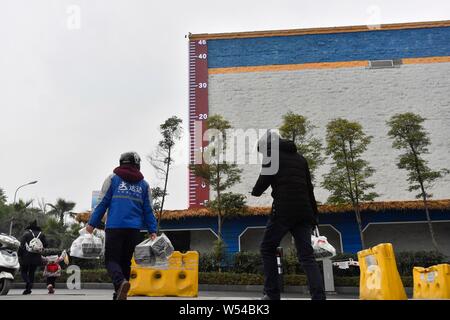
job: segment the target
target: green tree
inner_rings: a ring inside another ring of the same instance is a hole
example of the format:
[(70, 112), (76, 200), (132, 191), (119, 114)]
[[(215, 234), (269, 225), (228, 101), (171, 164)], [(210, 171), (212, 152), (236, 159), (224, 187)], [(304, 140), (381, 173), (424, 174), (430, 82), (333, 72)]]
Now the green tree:
[(33, 221), (37, 219), (38, 225), (42, 225), (46, 222), (46, 217), (40, 209), (31, 207), (33, 200), (25, 201), (21, 199), (15, 203), (8, 206), (7, 215), (7, 219), (8, 231), (5, 231), (17, 237), (20, 237), (24, 231), (24, 229)]
[(151, 189), (152, 202), (152, 206), (154, 211), (159, 213), (161, 209), (161, 201), (164, 194), (165, 194), (163, 190), (159, 187), (156, 187)]
[[(222, 226), (225, 220), (244, 213), (246, 208), (245, 201), (245, 196), (243, 195), (230, 192), (220, 194), (220, 203), (216, 198), (208, 203), (207, 207), (214, 212), (219, 212), (219, 210), (223, 213), (220, 222)], [(214, 242), (213, 251), (214, 262), (218, 267), (219, 273), (221, 270), (222, 263), (225, 257), (226, 245), (221, 237)]]
[(419, 191), (415, 198), (423, 199), (427, 219), (431, 238), (434, 247), (439, 251), (439, 248), (435, 236), (429, 212), (428, 204), (428, 200), (433, 195), (427, 191), (432, 188), (435, 182), (449, 172), (449, 169), (432, 170), (423, 156), (429, 154), (430, 139), (422, 124), (426, 119), (414, 113), (409, 112), (407, 113), (397, 114), (391, 117), (387, 122), (389, 129), (388, 135), (393, 141), (392, 146), (396, 149), (405, 151), (398, 157), (397, 168), (408, 171), (408, 184), (409, 182), (408, 192)]
[(366, 160), (362, 160), (362, 156), (370, 142), (372, 138), (364, 133), (361, 125), (356, 122), (351, 122), (345, 119), (339, 118), (329, 122), (327, 126), (326, 140), (327, 144), (326, 149), (326, 153), (333, 159), (333, 163), (329, 173), (324, 176), (323, 187), (331, 192), (327, 202), (335, 204), (342, 204), (351, 203), (353, 207), (355, 214), (360, 234), (362, 247), (365, 248), (365, 243), (362, 231), (362, 227), (360, 211), (360, 202), (367, 201), (373, 201), (379, 194), (369, 191), (374, 188), (374, 184), (367, 182), (367, 179), (371, 177), (375, 171)]
[(66, 215), (74, 216), (74, 213), (70, 211), (73, 210), (76, 205), (76, 203), (75, 202), (67, 201), (61, 198), (58, 198), (55, 204), (47, 204), (53, 209), (49, 211), (48, 210), (48, 214), (53, 215), (58, 219), (59, 223), (63, 225), (64, 223), (64, 219)]
[(48, 247), (50, 248), (62, 250), (64, 249), (68, 250), (73, 242), (79, 235), (78, 231), (81, 229), (81, 225), (78, 223), (73, 223), (69, 226), (61, 224), (59, 220), (53, 217), (48, 217), (45, 223), (42, 227), (42, 229), (46, 237), (48, 243)]
[[(220, 232), (219, 230), (220, 237), (219, 242), (222, 242), (222, 226), (226, 220), (237, 216), (241, 214), (245, 213), (246, 207), (245, 195), (229, 192), (224, 193), (220, 193), (220, 197), (218, 197), (208, 202), (207, 207), (214, 212), (221, 212), (221, 218), (217, 221), (220, 221)], [(220, 248), (226, 249), (223, 243), (218, 243), (215, 252), (217, 253)], [(218, 260), (224, 254), (217, 256)]]
[(312, 133), (315, 127), (310, 122), (307, 118), (299, 114), (296, 114), (290, 111), (283, 116), (283, 123), (279, 129), (282, 138), (288, 139), (294, 141), (299, 152), (304, 156), (308, 163), (311, 174), (312, 181), (315, 182), (315, 173), (317, 168), (323, 164), (325, 160), (322, 154), (323, 147), (320, 139), (314, 137)]
[(0, 204), (0, 233), (9, 233), (10, 223), (11, 225), (12, 219), (12, 213), (13, 209), (11, 205)]
[(0, 189), (0, 205), (2, 205), (6, 204), (7, 198), (7, 197), (3, 189), (1, 187)]
[(157, 148), (153, 154), (148, 156), (149, 161), (156, 171), (158, 175), (162, 176), (164, 180), (164, 188), (159, 190), (158, 193), (161, 199), (158, 212), (158, 222), (157, 229), (159, 232), (160, 223), (164, 207), (165, 199), (167, 195), (167, 188), (171, 164), (174, 162), (173, 156), (173, 152), (176, 142), (180, 140), (182, 131), (182, 119), (175, 116), (170, 117), (164, 123), (160, 125), (160, 131), (162, 138), (159, 142)]
[(225, 191), (240, 181), (240, 175), (242, 171), (236, 164), (226, 162), (223, 156), (226, 149), (226, 131), (231, 128), (230, 123), (220, 115), (211, 115), (206, 122), (207, 128), (211, 130), (210, 142), (207, 149), (206, 161), (202, 164), (191, 165), (190, 167), (193, 171), (195, 175), (203, 179), (215, 192), (215, 199), (211, 201), (208, 205), (217, 215), (218, 219), (218, 241), (217, 248), (223, 248), (222, 239), (222, 227), (225, 216), (229, 214), (235, 214), (235, 210), (240, 210), (244, 196), (230, 193), (223, 194)]

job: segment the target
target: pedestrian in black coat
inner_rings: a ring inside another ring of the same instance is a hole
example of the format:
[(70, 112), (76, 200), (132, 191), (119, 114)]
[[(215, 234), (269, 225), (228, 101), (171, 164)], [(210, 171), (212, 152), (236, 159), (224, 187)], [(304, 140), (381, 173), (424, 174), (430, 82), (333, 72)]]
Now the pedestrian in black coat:
[(276, 255), (276, 250), (286, 233), (290, 232), (294, 238), (299, 261), (307, 275), (311, 297), (318, 300), (325, 299), (324, 285), (318, 264), (315, 260), (311, 243), (311, 231), (318, 223), (318, 211), (307, 161), (297, 150), (295, 142), (274, 137), (279, 140), (278, 149), (272, 146), (273, 137), (267, 142), (261, 139), (260, 143), (268, 143), (267, 148), (272, 158), (270, 164), (273, 165), (274, 161), (278, 161), (279, 165), (276, 173), (268, 175), (260, 174), (251, 194), (258, 197), (262, 195), (267, 188), (271, 185), (273, 201), (271, 214), (267, 224), (260, 250), (263, 260), (265, 278), (264, 291), (264, 299), (280, 300), (280, 293)]
[(24, 295), (31, 294), (31, 290), (33, 286), (35, 275), (36, 270), (38, 266), (42, 265), (42, 257), (40, 253), (33, 253), (28, 251), (26, 247), (34, 237), (39, 235), (39, 239), (42, 243), (44, 248), (47, 247), (47, 242), (45, 236), (38, 225), (35, 219), (29, 226), (24, 229), (26, 230), (22, 236), (21, 241), (21, 245), (18, 252), (19, 260), (21, 271), (21, 275), (26, 285), (25, 291), (23, 293)]

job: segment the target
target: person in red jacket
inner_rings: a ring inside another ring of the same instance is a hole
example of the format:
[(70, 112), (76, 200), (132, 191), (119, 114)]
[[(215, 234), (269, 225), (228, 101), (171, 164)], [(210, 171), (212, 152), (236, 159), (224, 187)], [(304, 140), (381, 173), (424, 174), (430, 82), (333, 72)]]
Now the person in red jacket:
[(55, 288), (56, 279), (61, 276), (61, 271), (62, 269), (60, 264), (63, 262), (67, 265), (68, 263), (68, 257), (65, 249), (60, 256), (56, 255), (42, 256), (42, 262), (45, 264), (44, 268), (43, 275), (46, 279), (47, 287), (49, 294), (54, 294)]

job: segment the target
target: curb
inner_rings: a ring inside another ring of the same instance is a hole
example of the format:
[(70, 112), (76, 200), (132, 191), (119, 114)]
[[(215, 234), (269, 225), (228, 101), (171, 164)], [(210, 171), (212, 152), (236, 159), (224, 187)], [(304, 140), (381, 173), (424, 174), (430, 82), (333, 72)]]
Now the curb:
[[(81, 289), (108, 290), (114, 290), (114, 286), (110, 283), (82, 283), (81, 285)], [(14, 282), (12, 286), (12, 289), (24, 289), (25, 287), (25, 283), (18, 282)], [(34, 289), (46, 289), (47, 287), (46, 283), (34, 283), (33, 288)], [(67, 289), (67, 287), (66, 283), (62, 282), (56, 282), (55, 285), (56, 289)]]
[[(211, 291), (234, 292), (263, 292), (263, 285), (225, 285), (203, 284), (199, 284), (199, 291)], [(102, 290), (113, 290), (114, 288), (111, 283), (85, 283), (81, 285), (81, 289)], [(308, 287), (304, 286), (284, 286), (284, 293), (292, 293), (309, 294)], [(335, 292), (327, 292), (330, 294), (359, 294), (359, 288), (353, 287), (337, 287)], [(15, 282), (12, 287), (12, 289), (25, 289), (25, 283)], [(34, 289), (46, 289), (47, 285), (44, 283), (35, 283), (33, 286)], [(67, 289), (67, 285), (63, 282), (56, 282), (56, 289)]]
[[(263, 285), (225, 285), (203, 284), (199, 284), (199, 291), (211, 291), (234, 292), (263, 292)], [(113, 290), (114, 288), (111, 283), (85, 283), (81, 285), (81, 289), (100, 290)], [(359, 287), (335, 287), (335, 291), (331, 292), (327, 292), (327, 294), (359, 295)], [(307, 286), (284, 286), (284, 293), (292, 293), (309, 294), (309, 290)], [(14, 282), (12, 288), (15, 289), (25, 289), (25, 283), (18, 282)], [(46, 289), (46, 283), (34, 283), (34, 289)], [(66, 283), (58, 282), (56, 284), (56, 289), (67, 289)], [(405, 287), (405, 291), (408, 296), (412, 295), (413, 291), (413, 287)]]

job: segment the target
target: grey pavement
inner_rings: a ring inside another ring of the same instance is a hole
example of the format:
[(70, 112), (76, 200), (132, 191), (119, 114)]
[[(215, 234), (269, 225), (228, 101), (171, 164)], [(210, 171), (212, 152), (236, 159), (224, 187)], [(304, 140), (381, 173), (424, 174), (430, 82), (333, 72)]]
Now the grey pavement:
[[(46, 289), (34, 289), (31, 295), (22, 295), (22, 289), (13, 289), (5, 296), (0, 296), (0, 301), (5, 300), (112, 300), (112, 290), (106, 289), (83, 289), (79, 290), (57, 289), (55, 294), (51, 295), (48, 294)], [(217, 291), (200, 291), (199, 296), (195, 298), (179, 297), (129, 297), (129, 300), (259, 300), (262, 295), (258, 292), (249, 292)], [(310, 300), (307, 295), (296, 293), (286, 293), (282, 295), (282, 300)], [(356, 300), (359, 298), (354, 295), (331, 294), (327, 296), (329, 300)]]

